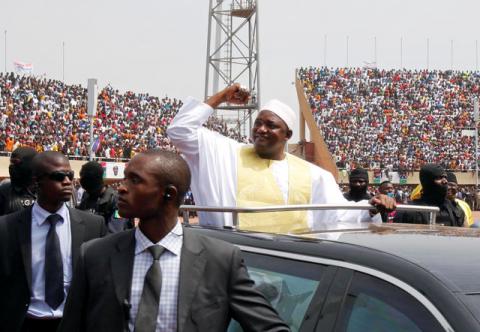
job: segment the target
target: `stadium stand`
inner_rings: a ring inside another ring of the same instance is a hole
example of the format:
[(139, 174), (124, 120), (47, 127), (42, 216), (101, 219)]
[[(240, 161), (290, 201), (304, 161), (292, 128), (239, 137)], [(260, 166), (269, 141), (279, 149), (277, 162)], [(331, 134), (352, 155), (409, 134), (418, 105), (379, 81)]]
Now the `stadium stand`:
[[(0, 73), (0, 152), (7, 154), (19, 146), (32, 146), (39, 151), (52, 150), (60, 151), (71, 158), (85, 159), (88, 155), (89, 137), (89, 120), (87, 114), (87, 90), (80, 85), (66, 85), (60, 81), (30, 76), (21, 76), (11, 73)], [(122, 93), (110, 86), (106, 86), (99, 92), (97, 114), (94, 120), (94, 149), (96, 158), (119, 160), (129, 159), (133, 153), (156, 147), (170, 150), (174, 150), (165, 134), (165, 130), (182, 104), (181, 100), (167, 97), (163, 98), (129, 91)], [(206, 127), (238, 140), (246, 140), (233, 128), (228, 126), (222, 119), (211, 117)]]
[(424, 163), (433, 162), (442, 164), (448, 169), (459, 171), (473, 170), (475, 166), (475, 149), (472, 131), (474, 127), (473, 112), (473, 97), (480, 94), (480, 72), (410, 70), (389, 70), (365, 68), (346, 68), (308, 67), (297, 70), (298, 79), (302, 80), (305, 92), (315, 119), (339, 168), (351, 169), (360, 166), (371, 169), (418, 170)]

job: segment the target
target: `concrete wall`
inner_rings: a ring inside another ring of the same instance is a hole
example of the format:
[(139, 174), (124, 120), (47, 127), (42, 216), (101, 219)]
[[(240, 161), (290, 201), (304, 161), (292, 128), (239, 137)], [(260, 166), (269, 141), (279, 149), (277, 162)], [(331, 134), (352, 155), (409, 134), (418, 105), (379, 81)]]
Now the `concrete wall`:
[[(8, 170), (9, 164), (9, 157), (0, 157), (0, 178), (10, 177), (9, 176)], [(83, 164), (87, 162), (86, 160), (70, 160), (70, 164), (75, 173), (75, 178), (79, 178), (79, 176), (80, 170)]]

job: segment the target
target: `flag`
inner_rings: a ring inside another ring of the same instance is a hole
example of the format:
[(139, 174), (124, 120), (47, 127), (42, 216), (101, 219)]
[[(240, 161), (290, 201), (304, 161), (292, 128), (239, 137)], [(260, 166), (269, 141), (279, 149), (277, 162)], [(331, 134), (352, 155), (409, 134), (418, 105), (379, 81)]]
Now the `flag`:
[(466, 129), (462, 129), (464, 130), (461, 130), (461, 136), (465, 136), (474, 137), (475, 135), (475, 130)]
[(15, 70), (16, 73), (19, 74), (32, 74), (33, 70), (33, 64), (29, 63), (26, 63), (18, 61), (14, 61), (13, 63)]
[(96, 138), (93, 143), (92, 147), (92, 151), (96, 153), (97, 153), (101, 145), (101, 143), (100, 138)]
[(367, 69), (376, 69), (377, 67), (377, 63), (375, 61), (371, 62), (363, 61), (364, 62), (364, 66), (363, 67)]

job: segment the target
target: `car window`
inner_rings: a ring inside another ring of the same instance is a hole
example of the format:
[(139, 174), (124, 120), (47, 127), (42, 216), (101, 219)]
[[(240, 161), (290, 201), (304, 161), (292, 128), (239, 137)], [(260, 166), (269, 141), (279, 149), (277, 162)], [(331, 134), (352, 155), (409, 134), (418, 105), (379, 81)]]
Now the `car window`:
[(366, 332), (385, 331), (394, 332), (407, 331), (411, 332), (422, 331), (441, 331), (443, 330), (439, 323), (425, 307), (413, 297), (403, 290), (383, 280), (361, 273), (356, 272), (345, 297), (343, 306), (340, 312), (335, 331), (358, 332)]
[[(283, 319), (290, 327), (293, 332), (299, 330), (306, 312), (319, 285), (324, 265), (302, 262), (293, 260), (258, 254), (244, 253), (245, 261), (251, 277), (255, 283), (255, 287), (262, 292)], [(232, 321), (228, 330), (230, 332), (243, 331), (237, 322)]]

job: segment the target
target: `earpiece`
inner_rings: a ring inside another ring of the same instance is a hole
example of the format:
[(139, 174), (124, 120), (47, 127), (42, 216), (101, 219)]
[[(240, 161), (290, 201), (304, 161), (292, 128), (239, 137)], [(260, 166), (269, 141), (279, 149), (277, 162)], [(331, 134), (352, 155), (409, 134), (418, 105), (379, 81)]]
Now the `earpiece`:
[(164, 200), (169, 201), (167, 200), (172, 200), (175, 195), (176, 197), (177, 189), (172, 185), (167, 185), (165, 189), (164, 198)]

